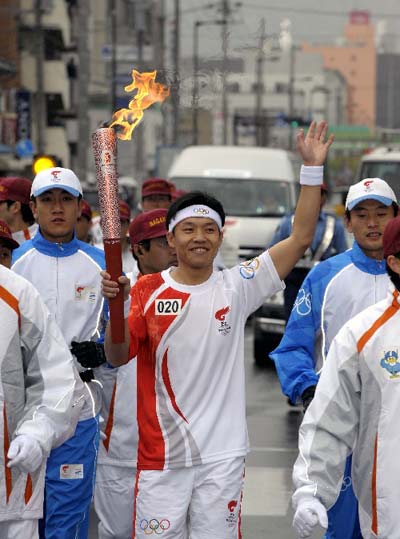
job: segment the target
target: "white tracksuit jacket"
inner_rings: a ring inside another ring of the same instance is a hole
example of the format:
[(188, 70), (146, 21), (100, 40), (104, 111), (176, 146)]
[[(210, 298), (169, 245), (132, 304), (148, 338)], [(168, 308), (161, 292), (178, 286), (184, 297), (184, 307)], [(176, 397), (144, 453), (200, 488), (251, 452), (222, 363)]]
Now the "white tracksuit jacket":
[[(20, 247), (13, 252), (13, 270), (27, 279), (39, 290), (44, 301), (50, 312), (54, 315), (68, 346), (74, 341), (81, 342), (90, 340), (97, 341), (104, 329), (105, 322), (108, 317), (107, 308), (101, 293), (101, 280), (100, 271), (105, 268), (104, 253), (98, 249), (74, 238), (71, 242), (60, 244), (47, 241), (41, 234), (40, 229), (32, 239), (27, 241)], [(81, 413), (80, 420), (86, 420), (99, 413), (101, 401), (100, 388), (99, 384), (93, 382), (85, 384), (86, 392), (86, 401)], [(84, 370), (80, 363), (75, 362), (79, 372)]]
[(31, 474), (22, 473), (16, 468), (6, 468), (6, 457), (11, 440), (17, 435), (24, 434), (35, 438), (40, 444), (45, 454), (62, 443), (73, 434), (83, 400), (75, 401), (74, 392), (83, 396), (83, 385), (75, 370), (72, 357), (57, 325), (48, 311), (35, 288), (27, 281), (0, 265), (0, 442), (1, 446), (0, 457), (0, 521), (20, 520), (41, 518), (43, 507), (43, 499), (45, 460), (38, 470)]
[(305, 494), (317, 496), (327, 508), (332, 507), (340, 490), (346, 457), (353, 451), (353, 464), (352, 473), (354, 490), (359, 501), (359, 509), (362, 534), (365, 539), (400, 539), (400, 513), (399, 509), (400, 491), (400, 313), (399, 291), (390, 288), (387, 298), (361, 312), (344, 326), (333, 341), (313, 400), (304, 418), (299, 435), (299, 455), (294, 467), (293, 476), (296, 491), (293, 497), (294, 507)]
[[(136, 383), (137, 379), (136, 366), (136, 361), (131, 361), (126, 364), (114, 369), (102, 365), (98, 370), (98, 377), (103, 386), (101, 415), (104, 420), (102, 429), (105, 437), (99, 444), (98, 463), (102, 465), (110, 465), (120, 467), (136, 468), (137, 460), (138, 433), (136, 408), (137, 410), (137, 392)], [(138, 277), (138, 270), (127, 275), (133, 286)]]

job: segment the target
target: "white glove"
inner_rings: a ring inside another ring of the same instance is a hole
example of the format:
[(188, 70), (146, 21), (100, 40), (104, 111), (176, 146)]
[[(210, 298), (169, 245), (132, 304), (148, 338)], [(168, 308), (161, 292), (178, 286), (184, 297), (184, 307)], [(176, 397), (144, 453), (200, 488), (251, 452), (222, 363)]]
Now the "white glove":
[(328, 519), (327, 512), (323, 504), (315, 497), (308, 496), (299, 501), (293, 520), (293, 526), (300, 538), (305, 538), (310, 536), (315, 526), (319, 523), (324, 528), (328, 528)]
[(16, 437), (10, 444), (7, 456), (9, 460), (7, 466), (10, 468), (16, 466), (21, 471), (25, 473), (34, 472), (41, 464), (43, 460), (43, 451), (38, 441), (30, 436), (21, 434)]

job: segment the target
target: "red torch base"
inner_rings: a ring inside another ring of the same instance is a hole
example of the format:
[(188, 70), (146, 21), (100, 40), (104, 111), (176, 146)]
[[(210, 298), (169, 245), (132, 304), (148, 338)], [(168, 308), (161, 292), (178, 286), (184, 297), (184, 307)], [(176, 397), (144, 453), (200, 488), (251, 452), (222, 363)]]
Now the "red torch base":
[[(124, 301), (123, 292), (121, 288), (115, 298), (109, 300), (111, 332), (112, 342), (115, 344), (123, 343), (125, 339), (123, 305)], [(106, 271), (111, 275), (111, 280), (116, 281), (122, 274), (121, 245), (120, 238), (110, 238), (108, 239), (104, 239), (104, 248), (106, 263)]]

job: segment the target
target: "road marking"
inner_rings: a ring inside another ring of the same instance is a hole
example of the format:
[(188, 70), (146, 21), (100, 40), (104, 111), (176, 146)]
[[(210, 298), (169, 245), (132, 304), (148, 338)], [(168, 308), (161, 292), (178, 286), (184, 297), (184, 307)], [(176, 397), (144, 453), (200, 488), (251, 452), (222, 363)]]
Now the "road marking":
[(245, 487), (243, 497), (242, 514), (246, 516), (285, 516), (288, 512), (291, 496), (290, 472), (284, 468), (256, 467), (246, 467)]

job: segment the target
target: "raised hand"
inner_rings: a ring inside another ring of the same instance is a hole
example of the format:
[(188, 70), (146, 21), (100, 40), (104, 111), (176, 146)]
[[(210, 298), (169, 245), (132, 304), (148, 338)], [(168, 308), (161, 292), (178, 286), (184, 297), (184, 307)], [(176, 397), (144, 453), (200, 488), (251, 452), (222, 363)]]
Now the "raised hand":
[(318, 125), (314, 120), (310, 125), (306, 136), (304, 136), (304, 129), (300, 130), (297, 136), (297, 148), (303, 160), (303, 164), (309, 166), (319, 166), (324, 164), (330, 147), (334, 139), (334, 135), (332, 133), (327, 140), (325, 140), (328, 129), (328, 123), (322, 120)]

